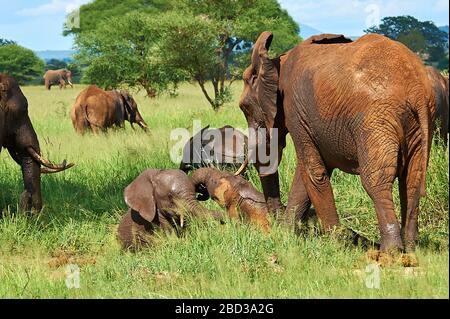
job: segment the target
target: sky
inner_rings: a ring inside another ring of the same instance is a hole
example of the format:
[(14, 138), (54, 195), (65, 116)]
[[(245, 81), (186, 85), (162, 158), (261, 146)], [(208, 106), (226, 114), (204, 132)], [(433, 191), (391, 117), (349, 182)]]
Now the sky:
[[(449, 7), (448, 0), (279, 0), (280, 4), (297, 22), (326, 33), (340, 33), (350, 36), (358, 36), (363, 34), (363, 30), (379, 22), (383, 16), (411, 15), (421, 20), (429, 20), (434, 22), (437, 26), (448, 25), (449, 17)], [(68, 13), (91, 0), (0, 0), (0, 38), (13, 39), (21, 45), (37, 51), (46, 50), (70, 50), (72, 46), (72, 38), (62, 36), (62, 26)]]

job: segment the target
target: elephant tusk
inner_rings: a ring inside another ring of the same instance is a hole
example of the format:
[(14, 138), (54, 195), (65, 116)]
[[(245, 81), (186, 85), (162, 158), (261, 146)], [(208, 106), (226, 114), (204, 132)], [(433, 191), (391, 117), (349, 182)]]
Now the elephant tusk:
[(243, 173), (248, 166), (249, 162), (249, 160), (252, 156), (253, 155), (253, 151), (248, 151), (247, 154), (247, 156), (244, 161), (241, 165), (239, 169), (234, 173), (234, 176), (237, 176)]
[(46, 168), (51, 169), (49, 170), (44, 170), (44, 173), (53, 173), (57, 171), (61, 171), (72, 167), (75, 164), (71, 163), (67, 164), (66, 160), (64, 160), (62, 164), (54, 164), (49, 161), (36, 152), (33, 147), (28, 147), (27, 150), (34, 160), (35, 160)]

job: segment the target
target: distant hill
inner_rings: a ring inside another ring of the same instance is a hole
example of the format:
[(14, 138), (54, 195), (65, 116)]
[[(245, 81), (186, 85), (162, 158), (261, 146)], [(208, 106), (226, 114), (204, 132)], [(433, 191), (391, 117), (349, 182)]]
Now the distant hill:
[(439, 27), (440, 30), (446, 32), (448, 35), (449, 33), (449, 26), (447, 25), (445, 26), (443, 26)]
[(61, 51), (55, 50), (47, 50), (43, 51), (37, 51), (35, 52), (38, 56), (39, 57), (45, 61), (47, 61), (51, 59), (55, 59), (60, 60), (67, 62), (71, 62), (73, 60), (73, 56), (75, 52), (76, 51), (68, 50), (59, 50)]

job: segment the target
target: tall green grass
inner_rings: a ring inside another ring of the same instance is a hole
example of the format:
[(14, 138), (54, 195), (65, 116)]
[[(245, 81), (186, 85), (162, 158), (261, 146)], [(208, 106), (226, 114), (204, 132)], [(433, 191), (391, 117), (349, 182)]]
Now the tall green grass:
[[(69, 115), (70, 107), (83, 86), (74, 89), (45, 91), (43, 87), (23, 87), (29, 102), (29, 112), (45, 155), (55, 162), (65, 158), (76, 163), (75, 167), (62, 173), (42, 177), (42, 189), (45, 206), (41, 214), (29, 218), (17, 212), (17, 202), (22, 189), (21, 171), (5, 151), (0, 155), (0, 207), (4, 210), (0, 222), (0, 297), (27, 298), (104, 298), (108, 297), (121, 298), (206, 298), (257, 297), (292, 298), (397, 297), (401, 298), (448, 297), (448, 150), (441, 146), (433, 146), (428, 174), (427, 197), (421, 201), (420, 232), (418, 255), (420, 267), (410, 271), (396, 265), (382, 270), (380, 289), (368, 289), (365, 284), (366, 253), (359, 248), (349, 247), (329, 236), (313, 236), (297, 237), (276, 225), (268, 236), (248, 225), (241, 225), (230, 222), (224, 225), (194, 222), (181, 238), (160, 234), (154, 247), (135, 253), (121, 251), (115, 237), (116, 227), (127, 208), (123, 200), (123, 189), (145, 168), (177, 168), (178, 164), (170, 161), (169, 150), (176, 141), (170, 141), (170, 131), (178, 126), (192, 130), (193, 119), (201, 119), (203, 126), (221, 127), (226, 124), (246, 128), (246, 122), (236, 103), (241, 89), (240, 83), (233, 87), (234, 101), (216, 113), (210, 108), (197, 87), (187, 84), (182, 86), (178, 98), (160, 97), (152, 101), (139, 93), (136, 97), (142, 115), (151, 128), (149, 135), (126, 124), (126, 130), (112, 130), (107, 134), (78, 136), (73, 130)], [(362, 187), (358, 177), (335, 171), (332, 180), (338, 211), (344, 224), (372, 239), (378, 239), (377, 222), (372, 202)], [(282, 195), (285, 203), (296, 163), (294, 148), (289, 140), (280, 169)], [(68, 289), (65, 283), (66, 264), (78, 264), (81, 270), (81, 289)], [(261, 187), (253, 169), (248, 175), (255, 185)], [(217, 208), (216, 204), (210, 201), (205, 205)], [(395, 200), (398, 208), (398, 192), (394, 191)]]

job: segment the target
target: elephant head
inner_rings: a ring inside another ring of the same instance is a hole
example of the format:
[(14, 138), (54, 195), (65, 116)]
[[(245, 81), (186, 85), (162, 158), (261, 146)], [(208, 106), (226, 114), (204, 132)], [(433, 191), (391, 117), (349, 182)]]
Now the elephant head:
[[(287, 132), (284, 122), (284, 118), (282, 105), (279, 89), (279, 73), (281, 57), (273, 59), (270, 58), (268, 53), (273, 37), (272, 32), (263, 32), (255, 43), (251, 57), (251, 64), (243, 73), (244, 88), (240, 98), (239, 105), (247, 120), (249, 129), (252, 129), (255, 133), (253, 140), (253, 146), (250, 141), (248, 159), (255, 161), (255, 165), (260, 177), (264, 192), (264, 195), (271, 211), (282, 208), (280, 197), (278, 173), (277, 167), (282, 155), (282, 150), (285, 146), (285, 139)], [(275, 146), (276, 154), (268, 154), (269, 162), (263, 162), (261, 158), (260, 154), (269, 152)], [(240, 173), (247, 165), (249, 160), (246, 160), (236, 174)]]
[(68, 84), (73, 88), (72, 77), (72, 72), (70, 70), (64, 69), (63, 72), (63, 76), (66, 80), (67, 79)]
[(213, 166), (225, 169), (234, 170), (237, 165), (241, 165), (244, 161), (246, 157), (245, 149), (248, 142), (247, 136), (238, 130), (231, 126), (227, 125), (217, 129), (212, 128), (208, 125), (202, 129), (187, 142), (183, 149), (183, 158), (180, 164), (180, 169), (186, 173), (193, 169)]
[(119, 238), (124, 245), (127, 242), (133, 242), (137, 238), (131, 238), (134, 234), (130, 227), (133, 227), (138, 230), (139, 238), (144, 238), (145, 233), (151, 234), (156, 226), (166, 231), (170, 231), (184, 225), (184, 216), (189, 215), (200, 218), (205, 218), (212, 217), (220, 220), (222, 216), (220, 212), (211, 211), (201, 206), (196, 200), (195, 195), (195, 188), (192, 181), (186, 174), (179, 170), (170, 170), (148, 169), (142, 173), (130, 184), (124, 189), (124, 198), (126, 203), (130, 209), (130, 216), (125, 218), (123, 223), (134, 226), (119, 227)]
[(201, 168), (194, 171), (192, 178), (194, 185), (206, 200), (209, 196), (221, 206), (226, 208), (230, 218), (237, 218), (241, 217), (251, 222), (260, 226), (264, 231), (268, 232), (270, 227), (268, 217), (268, 209), (263, 194), (257, 191), (253, 185), (240, 176), (235, 176), (227, 172), (218, 170), (214, 168)]
[(61, 164), (54, 164), (42, 156), (41, 153), (38, 139), (28, 115), (28, 103), (16, 81), (11, 77), (0, 74), (0, 151), (2, 147), (6, 148), (15, 162), (21, 166), (24, 184), (24, 191), (21, 196), (20, 201), (20, 208), (25, 211), (40, 211), (42, 207), (42, 203), (40, 177), (40, 173), (52, 173), (59, 172), (73, 166), (65, 161)]
[(133, 97), (127, 92), (122, 90), (118, 92), (121, 96), (125, 111), (125, 120), (128, 120), (131, 124), (133, 128), (133, 123), (137, 123), (144, 131), (148, 131), (148, 126), (146, 122), (144, 120), (139, 112), (137, 104)]

